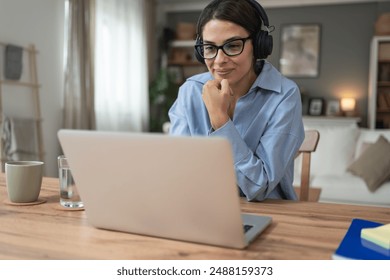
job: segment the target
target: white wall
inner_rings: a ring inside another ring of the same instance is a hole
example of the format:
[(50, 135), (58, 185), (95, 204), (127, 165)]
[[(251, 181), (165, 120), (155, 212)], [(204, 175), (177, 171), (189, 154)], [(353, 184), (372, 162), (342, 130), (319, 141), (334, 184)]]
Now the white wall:
[[(267, 8), (275, 8), (305, 6), (325, 5), (344, 4), (368, 3), (379, 2), (385, 2), (390, 0), (255, 0), (260, 3), (262, 7)], [(200, 0), (196, 1), (190, 0), (155, 0), (158, 5), (160, 5), (159, 10), (165, 12), (168, 10), (171, 11), (201, 11), (211, 0)]]
[[(34, 44), (39, 53), (37, 57), (37, 62), (38, 80), (41, 85), (40, 92), (40, 98), (41, 112), (43, 120), (42, 126), (43, 130), (43, 141), (45, 153), (45, 176), (58, 177), (56, 159), (60, 152), (60, 147), (57, 138), (57, 132), (62, 124), (62, 108), (63, 76), (62, 72), (63, 58), (64, 0), (0, 0), (0, 42), (24, 46)], [(19, 112), (13, 112), (16, 116)], [(3, 104), (4, 108), (8, 104)]]

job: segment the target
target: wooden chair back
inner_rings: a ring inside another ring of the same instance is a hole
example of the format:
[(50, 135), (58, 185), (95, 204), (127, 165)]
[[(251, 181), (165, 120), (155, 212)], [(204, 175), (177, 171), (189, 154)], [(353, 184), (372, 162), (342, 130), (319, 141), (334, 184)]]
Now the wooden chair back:
[(320, 137), (320, 133), (316, 130), (305, 130), (305, 138), (296, 156), (297, 158), (301, 153), (302, 155), (301, 182), (300, 188), (296, 188), (297, 194), (301, 201), (318, 201), (320, 192), (320, 189), (313, 190), (313, 196), (310, 195), (310, 173), (311, 157), (311, 153), (315, 151), (317, 147)]

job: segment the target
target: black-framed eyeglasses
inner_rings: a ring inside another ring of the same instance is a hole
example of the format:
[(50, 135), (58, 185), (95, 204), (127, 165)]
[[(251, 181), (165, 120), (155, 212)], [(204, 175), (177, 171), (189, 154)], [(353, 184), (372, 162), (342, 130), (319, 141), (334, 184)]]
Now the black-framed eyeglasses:
[(196, 52), (203, 58), (206, 59), (212, 59), (216, 57), (219, 49), (223, 49), (221, 50), (228, 56), (235, 56), (239, 55), (243, 52), (245, 44), (246, 41), (251, 38), (250, 36), (246, 38), (233, 39), (227, 42), (220, 46), (219, 46), (212, 44), (196, 44), (195, 47)]

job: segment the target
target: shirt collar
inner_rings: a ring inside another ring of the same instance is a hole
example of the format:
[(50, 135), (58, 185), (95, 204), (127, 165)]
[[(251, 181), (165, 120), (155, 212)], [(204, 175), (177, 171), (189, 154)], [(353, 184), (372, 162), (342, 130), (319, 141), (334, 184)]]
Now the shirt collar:
[(267, 61), (265, 61), (262, 70), (260, 74), (255, 81), (251, 89), (257, 87), (276, 92), (280, 93), (281, 92), (281, 88), (282, 78), (281, 74), (272, 64)]

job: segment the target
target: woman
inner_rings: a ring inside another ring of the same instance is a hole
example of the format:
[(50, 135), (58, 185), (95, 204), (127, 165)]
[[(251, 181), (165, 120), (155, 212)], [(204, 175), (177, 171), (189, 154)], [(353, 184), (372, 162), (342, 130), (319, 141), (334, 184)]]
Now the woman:
[(293, 179), (294, 157), (304, 138), (304, 133), (301, 114), (301, 103), (299, 90), (296, 84), (281, 75), (271, 64), (264, 60), (272, 52), (272, 37), (262, 29), (263, 23), (268, 28), (268, 19), (262, 7), (255, 0), (213, 0), (202, 12), (198, 21), (198, 36), (195, 48), (198, 60), (206, 64), (209, 72), (190, 77), (180, 88), (178, 96), (169, 113), (171, 123), (170, 134), (177, 135), (199, 135), (228, 138), (232, 145), (237, 182), (241, 194), (251, 201), (260, 201), (268, 198), (277, 199), (297, 199), (292, 185)]

